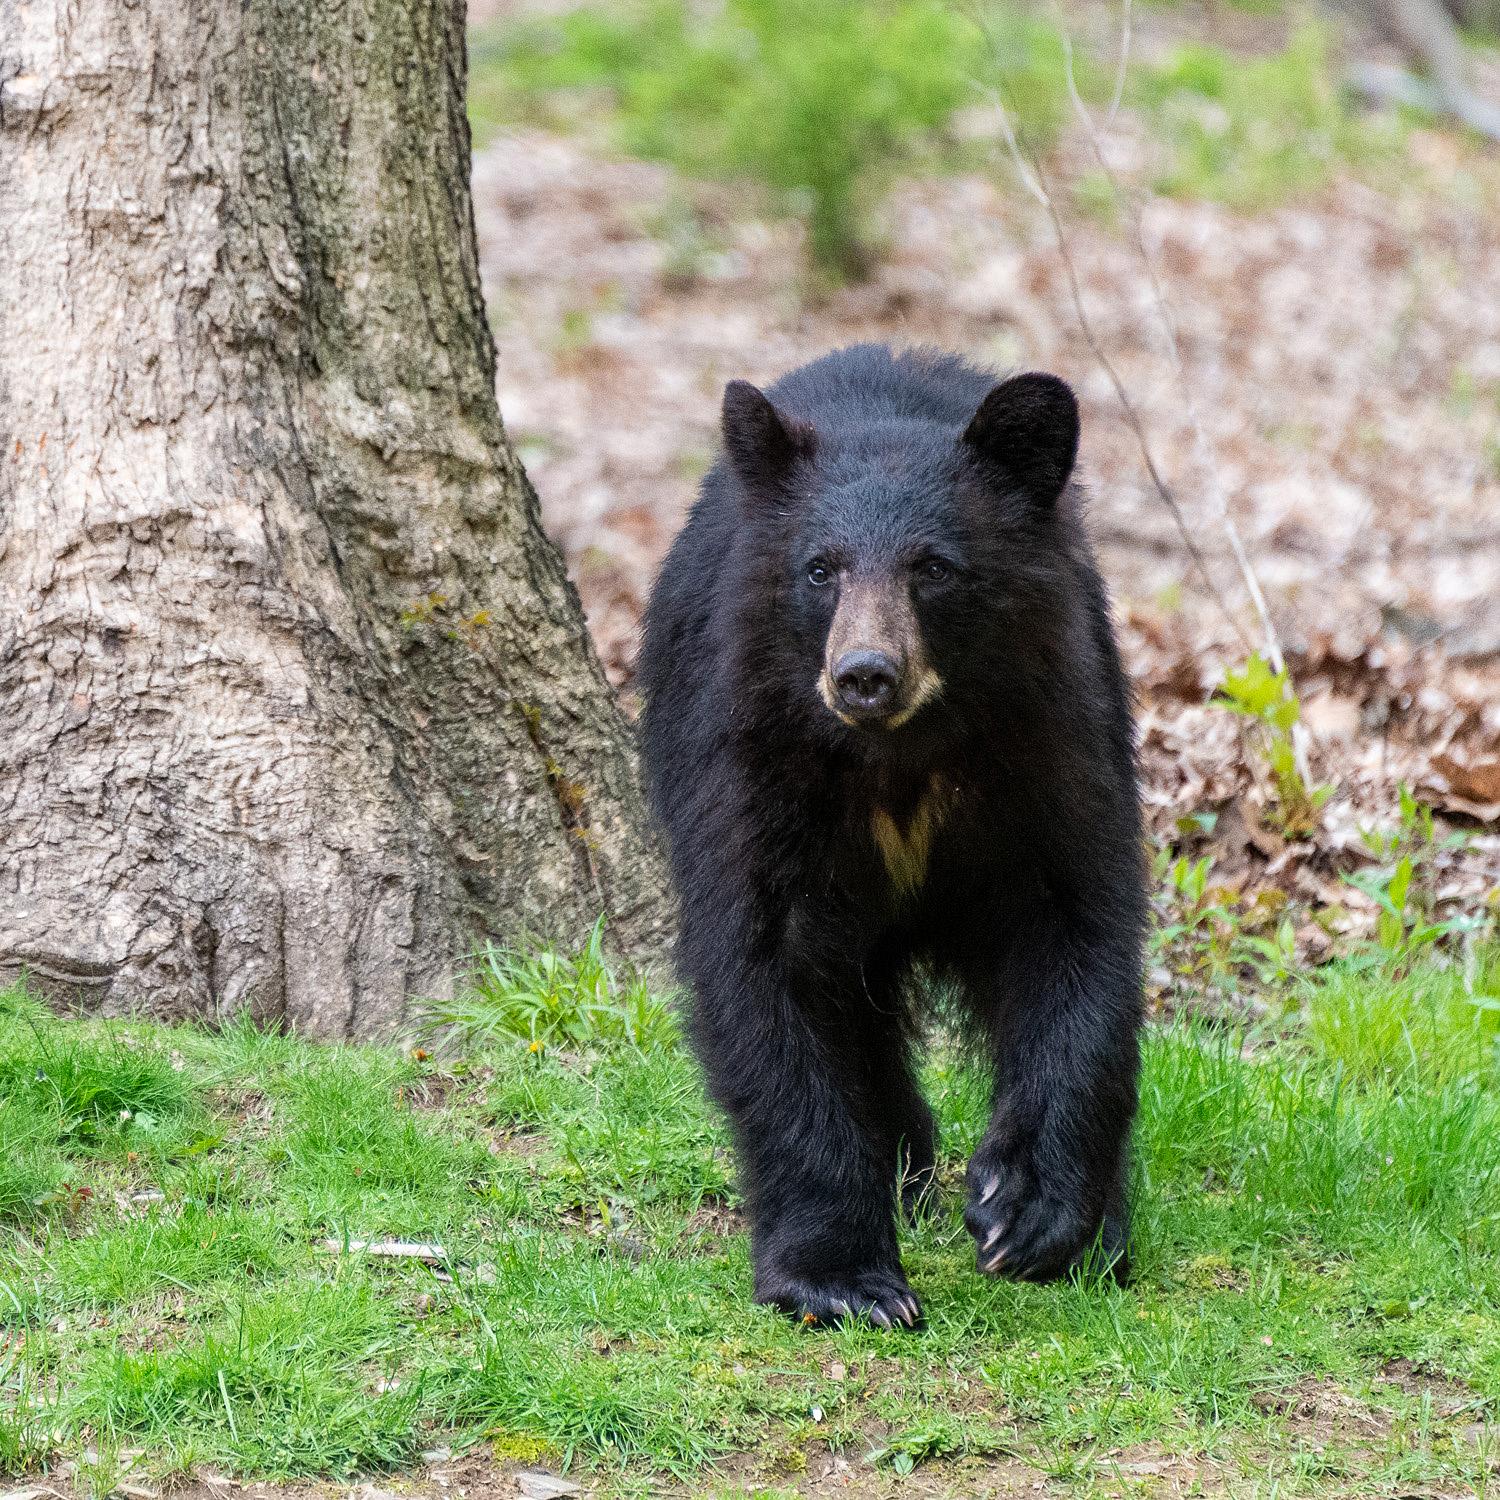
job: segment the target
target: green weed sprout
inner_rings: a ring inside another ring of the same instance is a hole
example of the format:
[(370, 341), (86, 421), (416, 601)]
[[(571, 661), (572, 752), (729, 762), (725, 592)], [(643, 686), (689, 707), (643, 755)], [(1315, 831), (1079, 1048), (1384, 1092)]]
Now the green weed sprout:
[(1275, 672), (1263, 656), (1255, 652), (1241, 669), (1229, 672), (1211, 701), (1258, 724), (1260, 746), (1270, 770), (1277, 798), (1273, 814), (1280, 831), (1292, 838), (1306, 838), (1316, 829), (1319, 813), (1333, 793), (1333, 785), (1309, 785), (1298, 767), (1292, 732), (1301, 715), (1301, 706), (1285, 669)]
[(480, 950), (468, 985), (453, 1000), (428, 1002), (422, 1009), (422, 1023), (428, 1030), (444, 1030), (475, 1048), (507, 1037), (526, 1042), (534, 1053), (560, 1047), (573, 1049), (618, 1042), (649, 1052), (677, 1045), (678, 1027), (671, 1000), (652, 993), (645, 979), (636, 975), (618, 977), (604, 955), (604, 920), (599, 918), (582, 948), (569, 955), (541, 946), (528, 949), (488, 943)]

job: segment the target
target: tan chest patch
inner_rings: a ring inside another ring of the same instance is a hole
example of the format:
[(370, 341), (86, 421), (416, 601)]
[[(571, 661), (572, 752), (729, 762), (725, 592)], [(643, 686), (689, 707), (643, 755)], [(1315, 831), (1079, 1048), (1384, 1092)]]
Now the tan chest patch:
[(920, 890), (926, 879), (932, 842), (950, 812), (953, 799), (952, 791), (934, 777), (905, 824), (899, 824), (886, 809), (876, 806), (871, 815), (871, 832), (893, 886), (902, 895), (911, 896)]

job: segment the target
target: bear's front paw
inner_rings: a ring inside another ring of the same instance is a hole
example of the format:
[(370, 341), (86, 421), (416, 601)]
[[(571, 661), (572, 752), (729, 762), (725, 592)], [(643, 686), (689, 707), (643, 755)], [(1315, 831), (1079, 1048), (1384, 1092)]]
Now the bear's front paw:
[(1038, 1184), (1031, 1170), (1004, 1162), (996, 1152), (980, 1152), (970, 1161), (964, 1221), (976, 1244), (979, 1271), (1018, 1280), (1045, 1281), (1058, 1278), (1083, 1259), (1095, 1243), (1100, 1222), (1079, 1204)]
[(878, 1327), (920, 1328), (923, 1321), (921, 1306), (899, 1270), (878, 1269), (854, 1270), (827, 1275), (805, 1276), (770, 1269), (757, 1273), (755, 1301), (776, 1307), (805, 1324), (819, 1326), (845, 1323), (863, 1316)]

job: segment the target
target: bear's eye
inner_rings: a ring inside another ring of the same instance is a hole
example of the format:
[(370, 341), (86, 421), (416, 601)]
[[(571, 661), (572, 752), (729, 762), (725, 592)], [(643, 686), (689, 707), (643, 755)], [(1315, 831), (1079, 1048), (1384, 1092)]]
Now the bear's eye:
[(945, 580), (951, 575), (951, 566), (941, 558), (930, 558), (923, 561), (919, 566), (919, 570), (924, 578), (934, 582), (940, 582)]
[(809, 564), (807, 570), (808, 581), (815, 586), (822, 587), (830, 581), (832, 574), (828, 564), (822, 560), (818, 559)]

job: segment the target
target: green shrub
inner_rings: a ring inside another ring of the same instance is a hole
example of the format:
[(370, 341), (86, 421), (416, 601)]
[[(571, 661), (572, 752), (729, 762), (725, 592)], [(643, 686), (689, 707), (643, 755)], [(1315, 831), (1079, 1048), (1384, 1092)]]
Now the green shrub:
[(1211, 45), (1190, 44), (1179, 48), (1165, 65), (1140, 70), (1135, 98), (1152, 111), (1168, 151), (1168, 164), (1155, 182), (1158, 191), (1174, 195), (1212, 198), (1240, 209), (1252, 209), (1322, 187), (1342, 161), (1376, 162), (1397, 144), (1399, 127), (1354, 114), (1345, 104), (1329, 62), (1327, 30), (1310, 19), (1298, 25), (1282, 53), (1246, 58)]
[(836, 279), (867, 270), (872, 251), (870, 211), (877, 194), (963, 102), (977, 99), (975, 80), (1000, 86), (1017, 121), (1032, 134), (1054, 129), (1066, 107), (1061, 45), (1054, 28), (1001, 8), (984, 12), (999, 65), (971, 19), (940, 0), (728, 0), (720, 7), (691, 7), (678, 0), (649, 0), (639, 5), (575, 10), (546, 25), (517, 28), (476, 49), (470, 104), (480, 128), (519, 106), (559, 103), (591, 92), (610, 106), (617, 144), (634, 155), (665, 160), (701, 177), (755, 180), (771, 190), (778, 205), (806, 220), (810, 258), (821, 273)]

